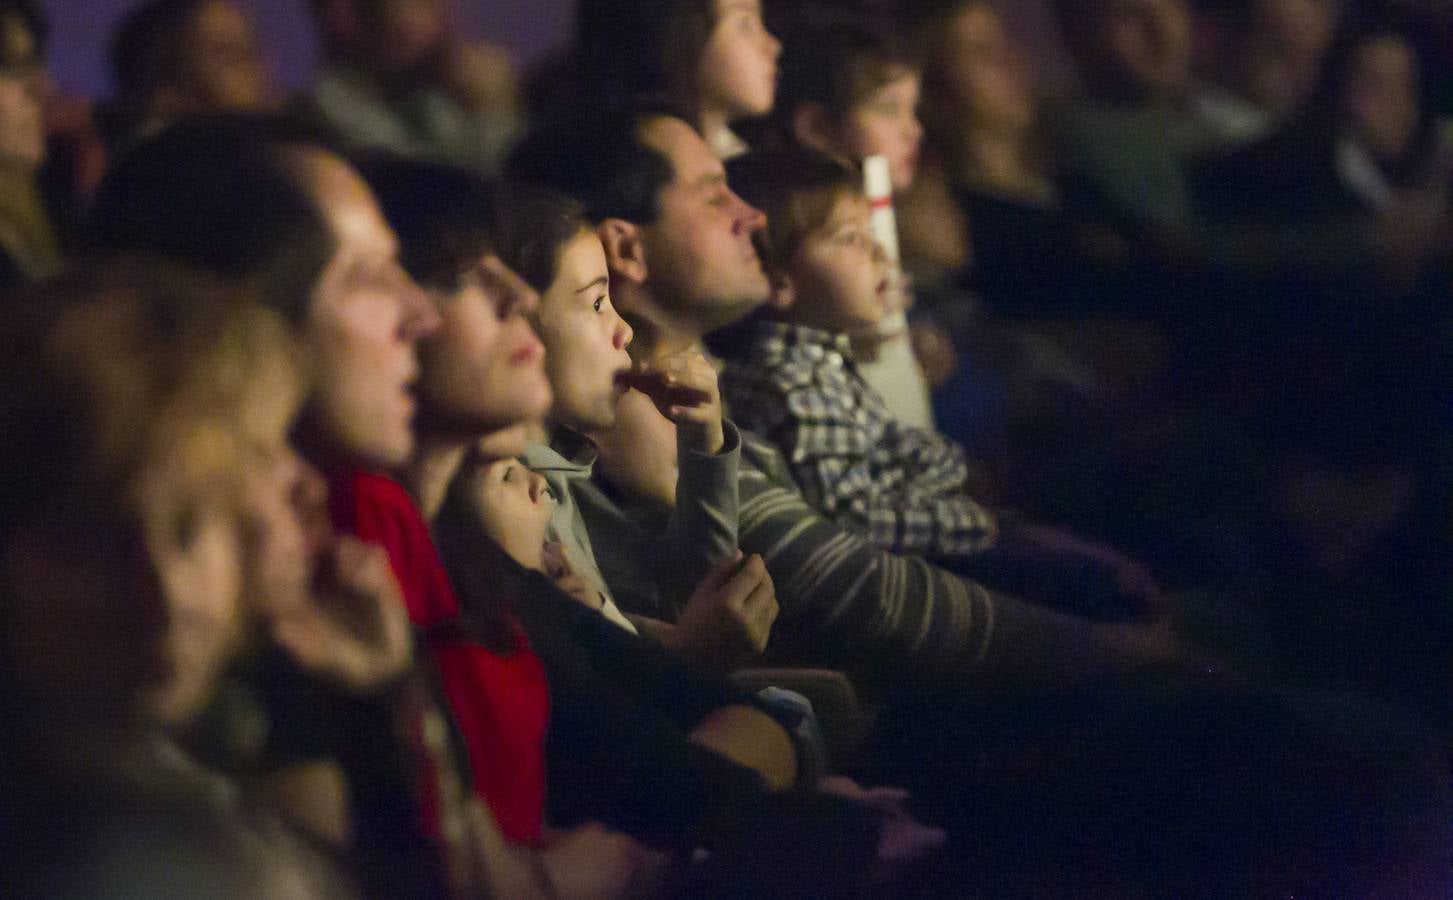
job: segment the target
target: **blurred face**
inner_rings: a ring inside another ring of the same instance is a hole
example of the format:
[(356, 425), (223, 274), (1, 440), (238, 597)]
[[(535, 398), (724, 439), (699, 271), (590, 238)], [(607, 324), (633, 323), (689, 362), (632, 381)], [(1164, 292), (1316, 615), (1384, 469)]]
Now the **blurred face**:
[(1283, 115), (1296, 109), (1314, 90), (1324, 57), (1335, 34), (1339, 11), (1334, 0), (1263, 0), (1254, 5), (1249, 31), (1246, 36), (1241, 90), (1256, 104), (1274, 113)]
[(303, 331), (305, 350), (315, 365), (316, 385), (307, 413), (309, 426), (325, 452), (361, 465), (391, 469), (405, 461), (414, 445), (410, 425), (415, 405), (411, 387), (417, 373), (414, 344), (438, 328), (439, 318), (427, 296), (407, 276), (398, 263), (396, 241), (364, 183), (345, 163), (325, 153), (307, 150), (299, 155), (296, 168), (329, 224), (337, 242), (337, 251), (320, 278)]
[(853, 108), (843, 126), (843, 146), (848, 156), (860, 160), (872, 155), (884, 155), (888, 160), (894, 191), (903, 191), (910, 187), (916, 174), (923, 131), (917, 115), (920, 81), (916, 73), (904, 72), (901, 76), (876, 89), (870, 97)]
[(763, 21), (760, 0), (714, 0), (715, 25), (703, 52), (698, 71), (702, 108), (721, 114), (729, 121), (739, 118), (763, 115), (771, 111), (775, 97), (777, 77), (777, 62), (782, 45), (767, 29)]
[(724, 168), (695, 130), (677, 118), (658, 118), (643, 128), (642, 141), (665, 155), (673, 167), (674, 179), (659, 192), (660, 217), (656, 222), (641, 229), (647, 259), (649, 287), (655, 301), (677, 313), (705, 334), (742, 318), (766, 300), (770, 289), (752, 242), (752, 234), (766, 223), (763, 214), (743, 201), (728, 188)]
[(456, 291), (433, 293), (442, 323), (438, 331), (420, 344), (421, 374), (418, 391), (422, 404), (420, 426), (470, 438), (542, 417), (549, 409), (551, 394), (544, 366), (544, 348), (525, 317), (536, 311), (540, 297), (493, 254), (485, 256), (474, 271), (466, 274)]
[(371, 28), (371, 55), (381, 70), (391, 73), (402, 73), (430, 63), (446, 39), (452, 10), (446, 0), (383, 0), (375, 27)]
[(95, 720), (142, 721), (166, 727), (182, 725), (199, 711), (238, 638), (238, 604), (242, 587), (241, 540), (234, 504), (213, 486), (183, 485), (172, 460), (159, 460), (142, 473), (135, 488), (136, 516), (130, 522), (71, 524), (27, 534), (25, 547), (7, 554), (6, 571), (12, 601), (5, 629), (7, 666), (60, 716), (79, 713)]
[(945, 51), (946, 78), (962, 111), (967, 126), (1012, 134), (1022, 134), (1033, 125), (1035, 114), (1032, 81), (1021, 51), (1006, 30), (997, 12), (985, 2), (967, 4), (951, 21)]
[(481, 520), (487, 534), (510, 556), (526, 568), (541, 570), (546, 530), (556, 503), (544, 477), (531, 471), (516, 459), (504, 459), (488, 463), (481, 463), (469, 473)]
[(1191, 55), (1191, 37), (1190, 16), (1184, 0), (1105, 0), (1089, 27), (1092, 50), (1102, 76), (1116, 82), (1116, 87), (1139, 97), (1161, 98), (1173, 95), (1183, 89), (1188, 79)]
[(541, 298), (537, 319), (538, 331), (546, 349), (545, 366), (554, 398), (550, 414), (551, 419), (583, 433), (609, 427), (614, 420), (616, 402), (623, 390), (617, 378), (632, 367), (626, 350), (633, 332), (612, 307), (608, 287), (608, 271), (602, 243), (594, 232), (582, 230), (562, 251), (556, 278)]
[(1366, 41), (1356, 52), (1344, 102), (1346, 116), (1353, 135), (1378, 159), (1388, 162), (1398, 161), (1409, 151), (1419, 123), (1420, 113), (1419, 103), (1420, 87), (1416, 55), (1404, 42), (1387, 35)]
[(42, 59), (35, 39), (20, 16), (14, 13), (0, 16), (0, 166), (20, 168), (29, 171), (37, 169), (45, 159), (45, 133), (43, 103), (48, 84)]
[(788, 271), (793, 287), (792, 317), (794, 321), (836, 332), (861, 333), (874, 330), (887, 310), (890, 286), (890, 272), (887, 256), (871, 232), (869, 204), (863, 196), (853, 194), (838, 199), (827, 222), (804, 240), (794, 256)]
[(187, 57), (188, 81), (196, 95), (195, 100), (203, 109), (219, 111), (231, 110), (254, 111), (268, 108), (273, 104), (272, 88), (254, 28), (244, 12), (228, 0), (212, 0), (197, 11), (191, 24)]

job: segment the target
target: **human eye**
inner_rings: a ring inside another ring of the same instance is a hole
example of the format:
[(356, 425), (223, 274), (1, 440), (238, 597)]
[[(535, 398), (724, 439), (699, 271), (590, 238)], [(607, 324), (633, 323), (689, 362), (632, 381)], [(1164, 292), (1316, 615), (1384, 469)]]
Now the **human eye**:
[(512, 464), (505, 466), (501, 476), (501, 481), (505, 483), (511, 483), (514, 477), (516, 466)]
[(603, 310), (606, 298), (602, 295), (594, 300), (592, 307), (595, 313), (600, 314)]

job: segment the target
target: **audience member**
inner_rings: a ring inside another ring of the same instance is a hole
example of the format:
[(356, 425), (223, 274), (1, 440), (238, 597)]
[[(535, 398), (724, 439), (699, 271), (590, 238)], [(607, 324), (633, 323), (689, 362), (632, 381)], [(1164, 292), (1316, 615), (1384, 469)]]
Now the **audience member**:
[(311, 0), (324, 67), (303, 105), (357, 148), (373, 148), (461, 165), (489, 173), (497, 168), (519, 129), (516, 81), (512, 62), (502, 49), (485, 43), (469, 43), (459, 33), (457, 0)]
[(1187, 225), (1192, 213), (1189, 190), (1182, 167), (1193, 147), (1187, 118), (1180, 108), (1189, 84), (1191, 56), (1191, 19), (1185, 0), (1057, 0), (1061, 34), (1079, 75), (1081, 94), (1053, 114), (1053, 147), (1064, 174), (1092, 209), (1136, 227), (1173, 228)]
[[(302, 523), (288, 499), (293, 487), (284, 435), (303, 390), (285, 330), (273, 314), (192, 273), (156, 264), (116, 261), (69, 275), (12, 309), (11, 356), (0, 401), (6, 436), (3, 620), (7, 806), (3, 816), (6, 892), (24, 896), (175, 895), (179, 888), (219, 896), (340, 897), (357, 890), (335, 865), (230, 779), (203, 766), (180, 742), (214, 692), (228, 663), (261, 631), (278, 641), (315, 675), (336, 680), (348, 640), (327, 603), (346, 603), (348, 616), (387, 618), (395, 597), (368, 576), (383, 561), (356, 545), (343, 547), (339, 597), (313, 598)], [(353, 680), (350, 688), (368, 693), (407, 665), (407, 643), (370, 653), (371, 677)]]
[(1203, 134), (1204, 149), (1215, 153), (1258, 140), (1299, 111), (1315, 90), (1323, 60), (1334, 38), (1341, 13), (1340, 4), (1331, 0), (1196, 0), (1197, 67), (1201, 82), (1190, 96), (1194, 112)]
[(781, 44), (763, 24), (761, 0), (634, 0), (624, 4), (616, 0), (587, 0), (577, 8), (575, 40), (564, 78), (568, 111), (578, 115), (629, 107), (637, 98), (648, 97), (677, 106), (702, 134), (718, 157), (727, 158), (745, 152), (746, 146), (730, 127), (741, 119), (766, 115), (773, 109)]
[[(883, 35), (863, 27), (842, 25), (830, 28), (800, 30), (788, 34), (777, 108), (774, 117), (787, 140), (860, 164), (870, 156), (883, 156), (888, 163), (890, 195), (910, 188), (916, 176), (922, 129), (917, 117), (919, 78), (917, 67)], [(909, 329), (905, 314), (913, 296), (894, 259), (890, 312), (876, 326), (853, 335), (855, 355), (864, 378), (880, 393), (900, 420), (919, 428), (935, 428), (925, 368), (932, 369), (935, 385), (949, 379), (955, 364), (948, 334), (922, 318)]]
[(263, 111), (275, 103), (262, 47), (248, 14), (229, 0), (154, 0), (132, 9), (115, 31), (109, 55), (115, 91), (111, 143), (120, 147), (155, 133), (177, 118), (201, 114), (235, 111)]
[(0, 290), (56, 274), (62, 262), (54, 227), (36, 178), (46, 157), (45, 99), (49, 83), (44, 57), (47, 26), (39, 7), (28, 0), (8, 0), (0, 5), (0, 186)]

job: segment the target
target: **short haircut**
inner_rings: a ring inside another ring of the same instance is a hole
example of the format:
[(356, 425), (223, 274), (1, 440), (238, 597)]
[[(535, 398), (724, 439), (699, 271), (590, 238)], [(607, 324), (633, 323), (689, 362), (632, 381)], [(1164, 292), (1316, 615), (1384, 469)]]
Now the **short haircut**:
[(138, 6), (129, 12), (114, 31), (109, 51), (110, 66), (118, 93), (128, 103), (145, 103), (161, 88), (179, 76), (184, 58), (184, 45), (197, 12), (212, 0), (155, 0)]
[(572, 197), (582, 205), (586, 218), (594, 224), (613, 217), (641, 225), (653, 224), (660, 216), (659, 194), (676, 176), (670, 159), (643, 141), (642, 130), (658, 118), (674, 117), (690, 122), (670, 107), (657, 104), (643, 104), (612, 115), (548, 126), (527, 136), (512, 153), (505, 169), (511, 181), (545, 187)]
[(863, 196), (863, 189), (856, 170), (838, 160), (813, 150), (795, 146), (750, 153), (727, 163), (728, 179), (733, 189), (748, 203), (763, 211), (767, 217), (767, 226), (754, 237), (764, 268), (771, 273), (782, 273), (808, 235), (826, 224), (838, 202), (844, 197)]
[[(35, 43), (37, 52), (43, 53), (47, 44), (49, 35), (49, 23), (40, 6), (35, 0), (0, 0), (0, 24), (11, 18), (18, 19), (29, 32)], [(0, 65), (13, 65), (32, 62), (34, 60), (15, 60), (7, 58), (9, 47), (0, 47)]]
[(333, 231), (286, 158), (288, 150), (312, 147), (333, 152), (335, 145), (329, 136), (278, 116), (227, 114), (180, 122), (120, 157), (98, 191), (88, 223), (86, 242), (92, 251), (141, 253), (179, 261), (231, 278), (249, 280), (257, 287), (260, 299), (299, 323), (306, 315), (317, 281), (338, 247)]
[(905, 75), (917, 72), (917, 63), (887, 30), (874, 27), (865, 20), (799, 30), (785, 35), (776, 106), (773, 114), (779, 127), (790, 134), (792, 119), (798, 109), (806, 104), (818, 104), (836, 121), (843, 121), (855, 107), (867, 101), (875, 91)]
[(375, 154), (358, 158), (358, 169), (376, 196), (386, 219), (400, 242), (400, 262), (413, 279), (425, 287), (448, 291), (456, 290), (462, 277), (476, 269), (483, 256), (496, 252), (499, 211), (496, 188), (482, 176), (471, 171), (441, 163), (416, 160), (393, 155)]
[(566, 195), (540, 186), (507, 184), (503, 188), (504, 205), (510, 212), (500, 220), (499, 251), (502, 260), (534, 289), (543, 294), (556, 280), (563, 249), (589, 226), (581, 203)]

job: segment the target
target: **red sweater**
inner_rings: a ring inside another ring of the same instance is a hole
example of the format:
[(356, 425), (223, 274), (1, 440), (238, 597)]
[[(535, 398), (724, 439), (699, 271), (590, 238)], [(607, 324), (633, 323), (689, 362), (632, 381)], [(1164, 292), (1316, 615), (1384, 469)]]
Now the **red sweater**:
[[(514, 623), (516, 636), (515, 650), (504, 657), (478, 645), (459, 642), (435, 644), (432, 653), (452, 714), (467, 747), (476, 793), (486, 801), (506, 839), (528, 845), (540, 841), (545, 793), (544, 740), (549, 714), (549, 700), (544, 670), (518, 623)], [(330, 507), (335, 528), (385, 548), (414, 626), (424, 628), (454, 619), (460, 605), (422, 516), (402, 485), (384, 476), (352, 470), (330, 478)]]

